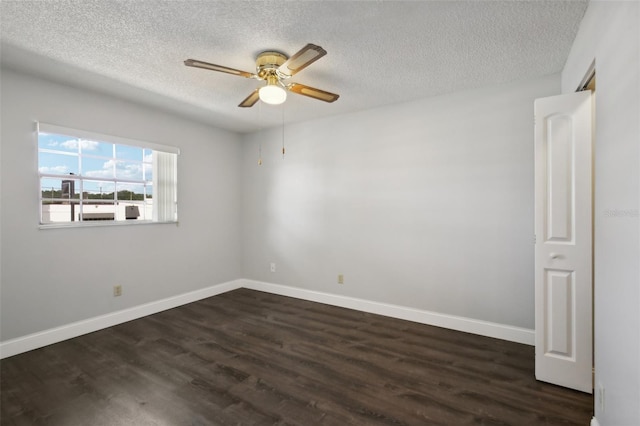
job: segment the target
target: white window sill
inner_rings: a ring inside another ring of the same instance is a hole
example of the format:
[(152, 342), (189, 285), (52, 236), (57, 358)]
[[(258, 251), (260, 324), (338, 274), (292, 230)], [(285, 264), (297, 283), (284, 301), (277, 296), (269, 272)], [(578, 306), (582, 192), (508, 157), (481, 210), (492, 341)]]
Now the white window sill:
[(101, 227), (124, 226), (151, 225), (161, 225), (172, 224), (179, 226), (179, 221), (166, 222), (146, 221), (137, 220), (125, 221), (117, 221), (97, 220), (95, 221), (71, 222), (44, 224), (39, 224), (38, 229), (51, 229), (72, 228)]

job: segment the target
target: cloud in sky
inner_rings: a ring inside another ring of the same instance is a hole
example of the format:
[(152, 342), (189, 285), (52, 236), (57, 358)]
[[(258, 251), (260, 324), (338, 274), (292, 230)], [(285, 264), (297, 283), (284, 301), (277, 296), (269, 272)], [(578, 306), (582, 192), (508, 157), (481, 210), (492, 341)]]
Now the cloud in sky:
[(94, 170), (87, 170), (82, 174), (88, 177), (103, 178), (113, 178), (113, 160), (107, 160), (102, 165), (102, 169)]
[(39, 167), (39, 172), (45, 174), (49, 173), (56, 174), (67, 174), (68, 170), (68, 167), (64, 165), (58, 165), (60, 166), (46, 167), (48, 166)]
[[(142, 170), (144, 169), (148, 180), (152, 170), (151, 165), (138, 163), (133, 163), (121, 161), (115, 161), (116, 171), (117, 178), (121, 179), (138, 180), (142, 180)], [(114, 160), (109, 160), (104, 162), (101, 170), (91, 170), (84, 173), (85, 176), (95, 178), (114, 178), (113, 174)]]
[(81, 139), (73, 139), (62, 142), (58, 142), (54, 141), (49, 144), (49, 146), (60, 146), (70, 150), (77, 150), (80, 145), (83, 151), (93, 151), (97, 149), (100, 142)]

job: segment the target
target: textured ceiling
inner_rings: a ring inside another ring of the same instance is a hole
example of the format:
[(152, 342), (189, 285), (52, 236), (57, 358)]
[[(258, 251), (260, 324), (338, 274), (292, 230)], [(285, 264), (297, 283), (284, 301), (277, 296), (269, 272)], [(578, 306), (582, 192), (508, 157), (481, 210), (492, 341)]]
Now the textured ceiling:
[[(31, 73), (76, 86), (87, 87), (151, 105), (237, 132), (247, 132), (282, 123), (283, 111), (286, 123), (297, 122), (466, 89), (532, 78), (561, 71), (587, 5), (586, 1), (284, 1), (91, 1), (1, 1), (1, 55), (3, 66)], [(284, 107), (259, 104), (247, 110), (236, 107), (260, 83), (250, 79), (183, 66), (183, 59), (192, 58), (253, 72), (255, 55), (264, 50), (278, 50), (291, 55), (309, 42), (322, 46), (328, 54), (289, 80), (341, 94), (340, 100), (330, 104), (290, 93)]]

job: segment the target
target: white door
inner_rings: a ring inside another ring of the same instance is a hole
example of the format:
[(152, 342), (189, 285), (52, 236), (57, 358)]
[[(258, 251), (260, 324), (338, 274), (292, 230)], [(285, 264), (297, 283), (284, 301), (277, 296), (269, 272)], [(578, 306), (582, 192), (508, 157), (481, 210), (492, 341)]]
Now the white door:
[(592, 393), (592, 123), (592, 106), (591, 91), (575, 93), (535, 100), (535, 215), (535, 372), (538, 380)]

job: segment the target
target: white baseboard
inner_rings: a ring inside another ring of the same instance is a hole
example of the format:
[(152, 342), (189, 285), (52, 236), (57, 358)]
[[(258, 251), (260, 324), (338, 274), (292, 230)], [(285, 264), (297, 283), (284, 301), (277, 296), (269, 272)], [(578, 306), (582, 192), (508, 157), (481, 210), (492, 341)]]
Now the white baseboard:
[(243, 280), (235, 280), (213, 286), (122, 310), (46, 330), (6, 341), (0, 343), (0, 359), (12, 356), (96, 331), (136, 319), (206, 298), (237, 289), (242, 287)]
[(597, 419), (595, 418), (597, 417), (594, 417), (591, 419), (590, 426), (600, 426), (600, 425)]
[(310, 290), (270, 283), (243, 279), (239, 279), (176, 296), (61, 326), (6, 341), (0, 343), (0, 359), (15, 355), (136, 319), (237, 289), (244, 288), (352, 309), (449, 329), (531, 345), (534, 345), (534, 330), (467, 318), (372, 301)]
[(310, 290), (269, 283), (244, 279), (242, 287), (255, 290), (347, 308), (440, 327), (530, 345), (535, 345), (535, 330), (450, 315), (361, 299)]

